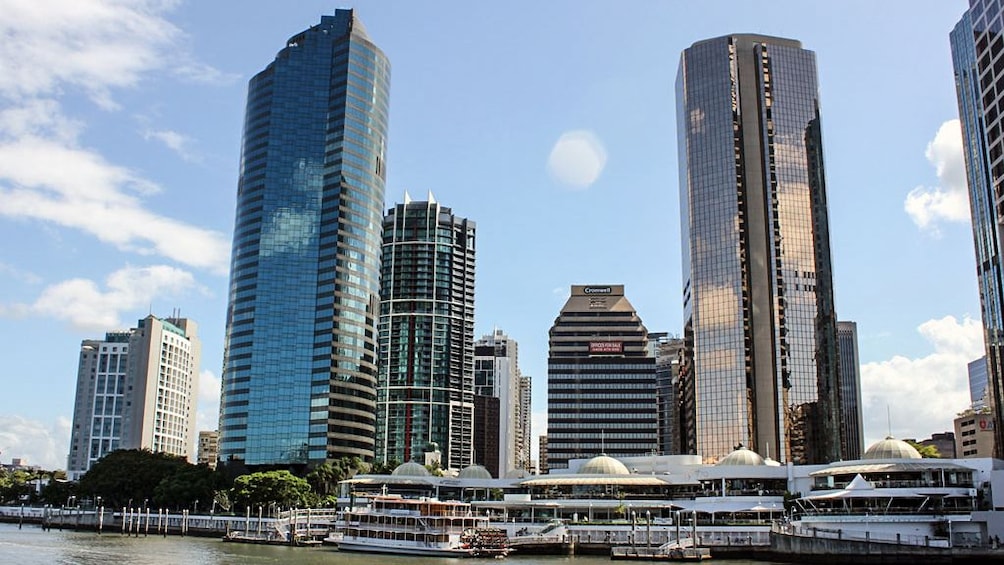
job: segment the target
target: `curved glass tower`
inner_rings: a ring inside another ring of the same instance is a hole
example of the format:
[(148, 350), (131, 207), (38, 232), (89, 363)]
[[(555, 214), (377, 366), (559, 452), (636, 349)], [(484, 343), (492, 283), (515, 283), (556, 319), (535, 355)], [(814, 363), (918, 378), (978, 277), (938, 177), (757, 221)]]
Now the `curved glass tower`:
[(386, 56), (373, 44), (351, 10), (337, 10), (334, 16), (322, 16), (320, 23), (290, 38), (273, 62), (249, 82), (239, 177), (222, 382), (220, 426), (220, 461), (239, 460), (248, 466), (313, 464), (344, 456), (373, 459), (376, 388), (376, 321), (379, 303), (379, 273), (390, 68)]

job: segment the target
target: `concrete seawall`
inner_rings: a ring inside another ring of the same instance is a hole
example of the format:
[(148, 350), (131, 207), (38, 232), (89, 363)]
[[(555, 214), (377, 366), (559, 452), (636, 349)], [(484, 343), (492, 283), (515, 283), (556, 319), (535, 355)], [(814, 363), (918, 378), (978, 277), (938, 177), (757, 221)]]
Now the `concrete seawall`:
[(769, 552), (761, 556), (765, 559), (796, 563), (814, 563), (868, 565), (875, 564), (921, 564), (1004, 563), (1004, 549), (972, 548), (953, 548), (871, 541), (865, 541), (791, 535), (771, 531)]

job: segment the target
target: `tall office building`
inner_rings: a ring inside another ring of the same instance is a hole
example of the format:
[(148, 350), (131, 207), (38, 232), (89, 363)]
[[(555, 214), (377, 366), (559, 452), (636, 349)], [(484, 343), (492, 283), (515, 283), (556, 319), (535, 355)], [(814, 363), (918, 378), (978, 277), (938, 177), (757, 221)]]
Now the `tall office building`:
[(516, 446), (516, 469), (528, 472), (533, 470), (532, 460), (532, 379), (529, 375), (520, 375), (519, 382), (518, 404), (519, 408), (515, 424)]
[(458, 470), (473, 464), (474, 388), (474, 335), (475, 223), (453, 214), (452, 210), (435, 202), (431, 197), (427, 202), (412, 202), (409, 198), (388, 211), (383, 221), (383, 247), (379, 328), (380, 360), (376, 456), (378, 461), (410, 461), (422, 455), (425, 445), (435, 442), (441, 450), (443, 467)]
[(1004, 457), (1004, 412), (1000, 408), (1004, 402), (1004, 259), (1001, 254), (1001, 225), (1004, 219), (1004, 69), (1001, 62), (1004, 51), (1004, 12), (999, 2), (971, 0), (970, 7), (950, 34), (954, 70), (963, 140), (976, 260), (977, 279), (981, 303), (987, 363), (989, 400), (997, 421), (994, 428), (996, 457)]
[(981, 358), (968, 363), (967, 367), (971, 404), (971, 408), (977, 411), (981, 410), (987, 406), (986, 402), (988, 387), (988, 380), (987, 359), (985, 355)]
[(679, 357), (683, 347), (683, 339), (664, 332), (649, 333), (650, 354), (656, 359), (656, 383), (658, 426), (658, 448), (660, 454), (669, 455), (681, 453), (679, 388), (678, 386), (679, 370)]
[(549, 332), (547, 469), (567, 469), (569, 460), (606, 454), (614, 457), (652, 454), (657, 451), (657, 415), (655, 383), (655, 357), (650, 354), (647, 341), (648, 333), (640, 318), (624, 294), (624, 285), (573, 285), (569, 297)]
[(290, 38), (271, 64), (250, 80), (244, 126), (227, 314), (220, 419), (220, 461), (239, 460), (252, 469), (277, 465), (304, 467), (344, 456), (373, 457), (376, 401), (376, 322), (379, 304), (380, 225), (383, 217), (389, 76), (389, 61), (370, 39), (352, 10), (337, 10), (334, 16), (323, 16), (318, 24)]
[(841, 426), (842, 432), (841, 436), (846, 443), (842, 446), (845, 460), (856, 460), (861, 458), (864, 450), (863, 419), (857, 332), (856, 322), (848, 321), (837, 321), (837, 333), (839, 354), (840, 386), (840, 400), (842, 409)]
[[(475, 396), (492, 397), (498, 399), (499, 406), (495, 434), (498, 438), (497, 453), (490, 456), (482, 451), (488, 448), (475, 443), (476, 461), (482, 463), (498, 478), (520, 467), (520, 456), (523, 446), (519, 444), (524, 435), (520, 427), (523, 423), (521, 397), (521, 377), (518, 364), (518, 344), (499, 329), (495, 329), (493, 333), (484, 336), (475, 342), (474, 355), (474, 376)], [(485, 461), (497, 460), (498, 469), (492, 469)]]
[(195, 440), (195, 427), (201, 347), (195, 322), (184, 318), (159, 319), (151, 315), (138, 321), (137, 327), (128, 331), (107, 332), (104, 340), (84, 340), (81, 345), (76, 394), (67, 469), (69, 478), (76, 481), (97, 461), (110, 452), (119, 449), (144, 449), (186, 457), (191, 461)]
[(711, 462), (729, 454), (739, 443), (782, 462), (823, 463), (841, 459), (839, 384), (835, 317), (815, 56), (797, 41), (757, 35), (731, 35), (697, 42), (682, 53), (677, 82), (677, 111), (682, 235), (685, 366), (681, 368), (691, 398), (684, 399), (690, 448)]

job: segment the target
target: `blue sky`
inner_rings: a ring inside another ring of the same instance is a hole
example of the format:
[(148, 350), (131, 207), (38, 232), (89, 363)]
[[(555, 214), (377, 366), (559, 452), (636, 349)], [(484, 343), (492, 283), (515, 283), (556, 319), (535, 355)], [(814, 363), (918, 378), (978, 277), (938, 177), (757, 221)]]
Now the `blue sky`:
[[(479, 337), (497, 326), (519, 341), (521, 369), (534, 378), (535, 436), (546, 422), (546, 336), (572, 284), (621, 283), (650, 331), (682, 332), (679, 214), (674, 85), (680, 52), (695, 41), (731, 33), (752, 32), (795, 38), (818, 56), (838, 316), (858, 323), (867, 444), (886, 435), (921, 438), (950, 429), (954, 415), (969, 406), (966, 363), (982, 354), (982, 334), (948, 34), (968, 5), (962, 0), (925, 0), (874, 2), (577, 1), (482, 3), (359, 0), (353, 6), (392, 63), (387, 205), (428, 195), (478, 223), (476, 325)], [(149, 312), (165, 317), (176, 310), (198, 322), (203, 345), (199, 429), (216, 428), (230, 239), (247, 80), (271, 61), (286, 40), (338, 6), (327, 2), (217, 1), (0, 0), (0, 212), (0, 338), (6, 347), (0, 375), (0, 461), (19, 456), (49, 468), (65, 468), (80, 340), (131, 326)]]

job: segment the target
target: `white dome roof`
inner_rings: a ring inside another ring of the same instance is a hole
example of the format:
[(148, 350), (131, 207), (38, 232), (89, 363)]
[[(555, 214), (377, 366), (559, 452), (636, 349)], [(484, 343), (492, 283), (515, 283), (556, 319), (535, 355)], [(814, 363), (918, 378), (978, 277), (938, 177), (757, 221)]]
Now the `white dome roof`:
[(753, 465), (765, 465), (764, 459), (757, 453), (741, 445), (740, 447), (725, 457), (718, 461), (717, 465), (722, 466)]
[(407, 462), (400, 465), (393, 470), (392, 475), (399, 476), (431, 476), (430, 472), (422, 465), (416, 462), (410, 461), (412, 462)]
[(483, 466), (475, 464), (473, 464), (459, 471), (458, 479), (492, 479), (490, 472)]
[(602, 455), (593, 458), (582, 465), (578, 470), (578, 474), (607, 475), (629, 475), (630, 471), (622, 462), (612, 457)]
[(915, 448), (904, 441), (889, 436), (882, 440), (871, 445), (863, 454), (862, 459), (868, 460), (881, 459), (919, 459), (922, 457)]

